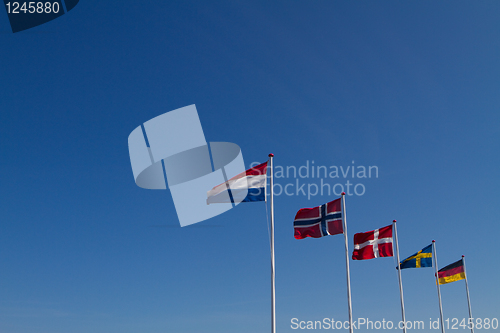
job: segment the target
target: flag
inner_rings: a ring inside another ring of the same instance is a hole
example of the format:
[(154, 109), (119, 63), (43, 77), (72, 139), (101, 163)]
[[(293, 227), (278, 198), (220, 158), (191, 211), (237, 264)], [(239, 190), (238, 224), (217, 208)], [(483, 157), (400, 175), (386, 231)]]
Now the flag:
[(400, 262), (400, 269), (413, 268), (428, 267), (432, 267), (432, 243), (421, 250)]
[(461, 259), (443, 268), (438, 271), (439, 284), (445, 284), (456, 281), (460, 280), (465, 279), (465, 273), (462, 259)]
[(354, 236), (354, 250), (352, 256), (352, 260), (363, 260), (381, 257), (388, 257), (393, 256), (392, 241), (393, 243), (392, 232), (392, 225), (391, 225), (371, 231), (362, 233), (356, 233)]
[(266, 199), (267, 161), (263, 163), (247, 170), (239, 174), (228, 180), (228, 181), (216, 186), (207, 192), (207, 204), (216, 203), (220, 203), (265, 201)]
[(307, 237), (318, 238), (329, 235), (339, 234), (343, 233), (341, 199), (341, 198), (335, 200), (314, 208), (303, 208), (298, 211), (295, 217), (294, 224), (294, 237), (297, 239), (303, 239)]

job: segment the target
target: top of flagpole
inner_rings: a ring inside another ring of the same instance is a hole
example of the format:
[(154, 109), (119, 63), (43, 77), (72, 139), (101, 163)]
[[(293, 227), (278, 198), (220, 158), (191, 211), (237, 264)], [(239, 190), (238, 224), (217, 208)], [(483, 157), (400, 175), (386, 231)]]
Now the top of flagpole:
[(343, 192), (340, 194), (344, 196), (344, 195), (347, 193)]
[(396, 223), (398, 221), (394, 220), (393, 219), (393, 223)]
[(436, 242), (434, 241), (436, 240), (432, 240), (432, 243)]
[(271, 157), (274, 157), (274, 154), (271, 153), (267, 156)]

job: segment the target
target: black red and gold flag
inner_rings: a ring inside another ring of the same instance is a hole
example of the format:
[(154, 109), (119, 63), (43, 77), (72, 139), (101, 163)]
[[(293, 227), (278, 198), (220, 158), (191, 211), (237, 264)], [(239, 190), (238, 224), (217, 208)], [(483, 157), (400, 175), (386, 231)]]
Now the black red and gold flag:
[(462, 259), (459, 260), (446, 266), (438, 271), (439, 284), (445, 284), (456, 281), (460, 280), (465, 279), (465, 274), (464, 267)]

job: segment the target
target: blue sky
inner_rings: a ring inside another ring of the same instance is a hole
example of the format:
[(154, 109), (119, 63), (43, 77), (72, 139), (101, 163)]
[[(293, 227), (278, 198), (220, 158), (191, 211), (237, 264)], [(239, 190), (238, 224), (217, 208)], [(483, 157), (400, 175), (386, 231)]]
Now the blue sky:
[[(386, 226), (397, 218), (401, 258), (409, 256), (435, 239), (441, 268), (465, 255), (474, 317), (499, 318), (498, 206), (500, 130), (499, 103), (500, 3), (493, 1), (381, 2), (301, 1), (242, 1), (126, 2), (82, 1), (70, 13), (38, 27), (12, 35), (6, 13), (0, 14), (0, 154), (1, 187), (0, 222), (0, 331), (4, 333), (263, 332), (270, 330), (269, 237), (264, 203), (243, 204), (223, 214), (190, 227), (180, 227), (169, 191), (144, 190), (135, 185), (128, 155), (127, 137), (138, 125), (165, 112), (196, 103), (207, 141), (232, 141), (241, 147), (246, 165), (267, 160), (268, 153), (275, 153), (275, 165), (300, 167), (308, 162), (326, 166), (378, 166), (379, 177), (323, 179), (333, 185), (347, 182), (364, 184), (365, 194), (346, 197), (350, 249), (353, 234)], [(337, 198), (333, 195), (299, 196), (276, 196), (276, 303), (278, 332), (293, 332), (291, 320), (347, 319), (344, 247), (342, 235), (297, 241), (293, 237), (293, 218), (299, 208), (316, 206)], [(353, 318), (400, 321), (398, 281), (392, 257), (351, 263)], [(440, 316), (432, 268), (402, 271), (407, 320), (433, 321)], [(467, 307), (463, 280), (442, 286), (444, 318), (467, 318)], [(296, 183), (319, 184), (320, 179), (278, 178), (278, 184)]]

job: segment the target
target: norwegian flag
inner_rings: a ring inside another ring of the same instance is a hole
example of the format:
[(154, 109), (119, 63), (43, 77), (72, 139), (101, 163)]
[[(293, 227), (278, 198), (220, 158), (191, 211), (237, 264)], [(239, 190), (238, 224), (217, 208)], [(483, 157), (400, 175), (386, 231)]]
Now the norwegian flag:
[(343, 233), (341, 203), (341, 198), (335, 200), (317, 207), (311, 208), (303, 208), (298, 211), (295, 217), (294, 224), (294, 237), (297, 239), (303, 239), (307, 237), (318, 238), (329, 235), (339, 234)]
[(381, 257), (392, 257), (393, 253), (392, 244), (393, 240), (392, 235), (392, 225), (391, 225), (371, 231), (362, 233), (356, 233), (354, 236), (354, 250), (352, 256), (352, 260), (363, 260)]

